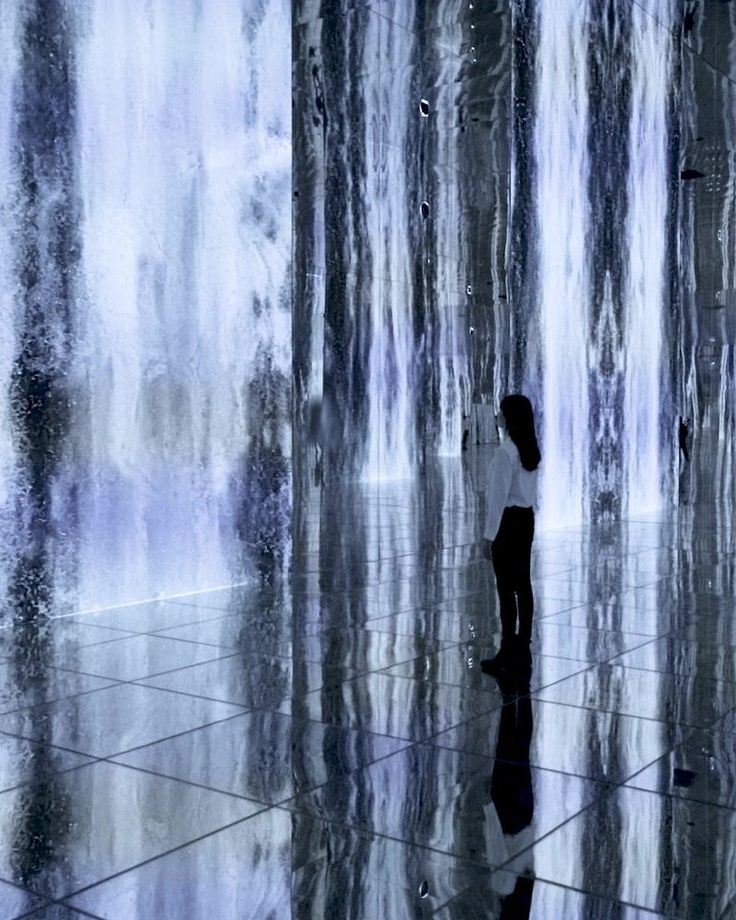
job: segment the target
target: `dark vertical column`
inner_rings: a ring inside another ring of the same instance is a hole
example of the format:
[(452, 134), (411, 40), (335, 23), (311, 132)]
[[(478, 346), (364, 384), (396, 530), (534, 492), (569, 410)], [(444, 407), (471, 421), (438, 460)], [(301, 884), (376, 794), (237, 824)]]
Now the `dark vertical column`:
[[(67, 6), (55, 0), (38, 0), (27, 5), (21, 35), (21, 67), (16, 92), (16, 163), (18, 182), (16, 257), (17, 297), (15, 314), (17, 352), (11, 375), (12, 433), (17, 445), (23, 493), (17, 502), (18, 554), (8, 584), (8, 605), (14, 616), (12, 663), (17, 688), (39, 705), (48, 701), (48, 669), (53, 657), (53, 643), (46, 620), (53, 597), (49, 545), (56, 533), (51, 489), (63, 456), (71, 402), (67, 380), (72, 346), (75, 267), (81, 253), (78, 232), (79, 211), (75, 185), (75, 102), (73, 33)], [(65, 801), (50, 771), (44, 745), (51, 726), (43, 726), (20, 808), (11, 860), (14, 878), (24, 884), (55, 860), (69, 824)]]
[[(674, 502), (677, 496), (678, 447), (675, 440), (680, 414), (693, 418), (685, 394), (685, 377), (687, 365), (687, 350), (680, 264), (680, 229), (681, 225), (680, 170), (682, 139), (681, 126), (682, 82), (683, 76), (681, 34), (676, 28), (672, 33), (671, 61), (672, 77), (667, 105), (668, 131), (668, 164), (669, 186), (668, 193), (669, 209), (667, 219), (667, 245), (665, 270), (667, 307), (663, 314), (663, 339), (668, 350), (663, 361), (663, 389), (667, 396), (663, 402), (660, 420), (660, 443), (666, 446), (671, 462), (664, 472), (666, 478), (664, 494), (671, 496)], [(680, 22), (680, 16), (675, 16), (675, 22)]]
[(13, 435), (17, 442), (26, 487), (18, 517), (29, 525), (13, 585), (16, 591), (37, 596), (33, 608), (46, 600), (44, 546), (52, 528), (51, 483), (63, 453), (69, 415), (68, 370), (72, 345), (75, 266), (79, 258), (78, 205), (75, 187), (75, 116), (74, 49), (67, 6), (56, 0), (40, 0), (28, 6), (22, 32), (21, 69), (17, 92), (17, 166), (19, 181), (19, 231), (15, 242), (18, 297), (16, 316), (17, 353), (12, 379)]
[[(447, 158), (440, 126), (448, 114), (439, 110), (439, 99), (443, 98), (442, 73), (432, 43), (432, 30), (441, 27), (435, 17), (442, 5), (431, 8), (415, 2), (415, 17), (412, 23), (415, 44), (413, 59), (400, 62), (412, 68), (409, 86), (401, 89), (415, 104), (409, 108), (413, 116), (404, 129), (403, 148), (406, 171), (403, 179), (409, 210), (407, 257), (412, 265), (411, 302), (404, 307), (411, 310), (414, 340), (414, 389), (412, 399), (420, 466), (433, 453), (439, 432), (441, 394), (439, 384), (440, 339), (439, 330), (441, 304), (447, 292), (439, 289), (445, 275), (438, 261), (443, 257), (438, 248), (438, 227), (442, 224), (439, 211), (442, 194), (441, 185), (447, 178)], [(391, 88), (402, 75), (388, 70), (382, 77), (385, 87), (384, 99), (390, 100)], [(419, 112), (420, 99), (433, 95), (434, 108), (426, 119)], [(391, 298), (395, 309), (402, 307), (395, 293)], [(386, 227), (387, 243), (391, 233), (390, 227)], [(393, 131), (397, 135), (401, 128), (394, 124)], [(389, 292), (392, 278), (383, 290)], [(398, 31), (400, 27), (393, 24), (388, 28)], [(421, 211), (425, 200), (429, 210)], [(389, 110), (385, 117), (392, 118)]]
[(466, 360), (467, 385), (466, 409), (473, 398), (496, 404), (509, 388), (510, 324), (507, 275), (509, 252), (509, 211), (512, 115), (512, 10), (508, 0), (495, 0), (475, 7), (466, 14), (473, 49), (458, 89), (464, 116), (457, 135), (460, 200), (465, 248), (466, 320), (464, 327), (468, 353)]
[(589, 146), (591, 167), (589, 185), (591, 213), (589, 249), (590, 255), (590, 321), (592, 353), (595, 357), (590, 366), (589, 405), (590, 455), (590, 516), (592, 521), (611, 520), (620, 517), (622, 494), (622, 445), (620, 437), (623, 408), (623, 378), (620, 359), (623, 337), (627, 244), (627, 190), (630, 107), (630, 19), (627, 0), (592, 0), (590, 12), (591, 34), (588, 61), (589, 101)]
[(541, 387), (541, 368), (527, 366), (527, 344), (529, 337), (535, 334), (535, 318), (538, 312), (536, 298), (538, 259), (535, 242), (538, 236), (535, 202), (534, 124), (535, 66), (537, 34), (533, 0), (512, 0), (512, 155), (513, 161), (512, 170), (511, 207), (509, 219), (509, 269), (510, 331), (511, 335), (509, 381), (511, 389), (519, 391), (525, 383), (534, 391)]

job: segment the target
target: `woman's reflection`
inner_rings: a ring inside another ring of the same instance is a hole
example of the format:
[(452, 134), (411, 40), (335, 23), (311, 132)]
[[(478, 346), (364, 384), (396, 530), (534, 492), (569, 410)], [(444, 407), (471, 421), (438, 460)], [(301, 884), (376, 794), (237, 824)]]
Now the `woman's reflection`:
[(491, 802), (487, 810), (487, 818), (501, 834), (495, 847), (508, 858), (523, 851), (528, 853), (528, 861), (515, 877), (510, 873), (497, 873), (494, 877), (493, 888), (501, 896), (500, 917), (519, 920), (530, 916), (534, 883), (531, 845), (533, 841), (532, 824), (534, 813), (534, 801), (530, 762), (530, 749), (533, 725), (528, 671), (522, 675), (502, 675), (496, 678), (504, 701), (501, 715), (490, 787)]

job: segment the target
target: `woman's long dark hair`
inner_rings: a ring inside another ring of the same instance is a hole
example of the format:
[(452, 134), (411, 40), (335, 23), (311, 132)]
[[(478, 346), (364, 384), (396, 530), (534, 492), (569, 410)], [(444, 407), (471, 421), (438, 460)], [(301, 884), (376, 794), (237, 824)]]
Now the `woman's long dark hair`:
[(527, 397), (519, 394), (505, 396), (501, 402), (500, 407), (505, 419), (508, 435), (518, 449), (522, 465), (528, 472), (536, 469), (541, 461), (541, 456), (535, 432), (533, 411), (531, 403)]

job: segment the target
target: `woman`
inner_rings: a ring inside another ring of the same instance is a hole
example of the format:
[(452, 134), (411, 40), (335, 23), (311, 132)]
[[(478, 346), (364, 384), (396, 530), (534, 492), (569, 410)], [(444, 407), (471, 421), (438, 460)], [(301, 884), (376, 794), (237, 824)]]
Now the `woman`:
[(536, 500), (537, 470), (541, 457), (535, 433), (533, 411), (530, 401), (524, 395), (509, 395), (502, 400), (497, 425), (507, 433), (491, 463), (484, 537), (484, 556), (492, 558), (499, 598), (502, 633), (501, 649), (494, 658), (481, 661), (481, 670), (497, 676), (516, 664), (529, 664), (533, 609), (533, 598), (530, 570), (532, 545), (534, 533), (534, 505)]

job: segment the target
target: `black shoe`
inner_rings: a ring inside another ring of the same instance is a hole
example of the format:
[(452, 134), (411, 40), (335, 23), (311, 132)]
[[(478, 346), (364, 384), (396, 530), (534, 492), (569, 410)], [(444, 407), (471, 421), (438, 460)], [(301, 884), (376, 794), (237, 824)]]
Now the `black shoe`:
[(480, 667), (483, 672), (492, 676), (497, 676), (508, 673), (513, 665), (512, 656), (512, 652), (509, 647), (502, 645), (500, 650), (492, 659), (482, 659), (480, 662)]

